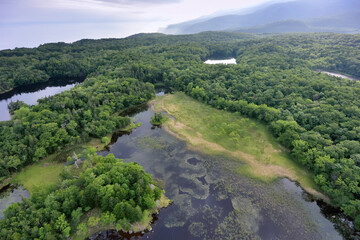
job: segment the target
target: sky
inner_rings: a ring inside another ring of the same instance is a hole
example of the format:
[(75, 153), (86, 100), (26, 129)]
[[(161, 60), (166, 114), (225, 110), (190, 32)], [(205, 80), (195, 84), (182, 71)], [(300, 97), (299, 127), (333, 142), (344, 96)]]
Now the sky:
[(269, 2), (269, 0), (0, 0), (0, 49), (12, 49), (16, 47), (36, 47), (41, 44), (51, 42), (73, 42), (85, 38), (95, 39), (104, 38), (120, 38), (142, 32), (157, 32), (159, 29), (168, 25), (194, 19), (206, 15), (212, 14), (218, 11), (244, 8), (254, 6), (262, 3)]

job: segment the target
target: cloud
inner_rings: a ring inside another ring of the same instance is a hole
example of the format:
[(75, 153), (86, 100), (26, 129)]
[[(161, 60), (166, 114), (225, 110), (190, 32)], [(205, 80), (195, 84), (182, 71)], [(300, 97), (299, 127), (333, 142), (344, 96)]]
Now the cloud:
[(178, 3), (182, 1), (183, 0), (93, 0), (97, 2), (107, 3), (124, 4), (128, 5), (137, 4), (145, 4), (143, 3), (150, 4), (165, 4)]
[(195, 18), (203, 15), (207, 15), (220, 10), (231, 9), (235, 9), (273, 0), (168, 0), (0, 0), (0, 49), (26, 46), (31, 47), (37, 46), (41, 43), (62, 41), (71, 42), (84, 38), (95, 38), (122, 37), (141, 32), (155, 32), (161, 27)]

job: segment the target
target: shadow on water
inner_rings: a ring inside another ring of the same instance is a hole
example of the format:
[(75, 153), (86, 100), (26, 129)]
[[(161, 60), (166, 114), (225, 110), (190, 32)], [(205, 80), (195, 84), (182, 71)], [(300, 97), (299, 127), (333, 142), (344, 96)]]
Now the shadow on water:
[(26, 93), (34, 93), (47, 88), (48, 87), (64, 87), (71, 84), (79, 83), (83, 82), (86, 78), (73, 78), (71, 79), (57, 79), (44, 82), (36, 83), (30, 85), (26, 85), (17, 87), (10, 91), (2, 94), (0, 94), (0, 100), (8, 99), (16, 95), (20, 95)]
[(60, 79), (39, 83), (23, 86), (18, 87), (6, 93), (0, 94), (0, 121), (10, 120), (11, 116), (8, 110), (8, 104), (12, 101), (14, 102), (19, 100), (24, 102), (29, 105), (33, 105), (36, 104), (38, 99), (50, 96), (52, 96), (61, 92), (69, 89), (73, 87), (77, 84), (84, 81), (84, 78), (76, 78), (72, 79)]
[(219, 239), (342, 239), (332, 222), (326, 218), (327, 214), (321, 209), (327, 209), (320, 203), (312, 201), (298, 185), (286, 179), (280, 179), (270, 184), (262, 183), (237, 174), (232, 170), (242, 166), (240, 163), (219, 157), (206, 156), (188, 149), (185, 143), (176, 139), (161, 128), (152, 129), (150, 119), (153, 113), (150, 109), (141, 107), (127, 113), (137, 122), (142, 122), (141, 126), (129, 134), (117, 133), (113, 135), (112, 144), (105, 150), (97, 153), (104, 156), (111, 153), (125, 162), (138, 162), (145, 170), (163, 183), (167, 195), (174, 203), (167, 208), (162, 209), (152, 223), (152, 230), (142, 234), (127, 234), (113, 230), (106, 231), (93, 235), (90, 239)]
[(147, 110), (148, 108), (147, 103), (143, 103), (145, 104), (141, 104), (130, 108), (128, 108), (120, 113), (120, 116), (124, 117), (127, 116), (132, 117), (139, 113), (140, 113)]

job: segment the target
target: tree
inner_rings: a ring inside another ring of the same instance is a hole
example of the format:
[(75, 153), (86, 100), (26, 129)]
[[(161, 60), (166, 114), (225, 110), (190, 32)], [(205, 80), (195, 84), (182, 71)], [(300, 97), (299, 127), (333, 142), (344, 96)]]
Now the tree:
[(65, 237), (69, 237), (70, 235), (71, 228), (68, 222), (67, 222), (65, 214), (63, 214), (59, 216), (55, 223), (55, 228), (64, 234)]

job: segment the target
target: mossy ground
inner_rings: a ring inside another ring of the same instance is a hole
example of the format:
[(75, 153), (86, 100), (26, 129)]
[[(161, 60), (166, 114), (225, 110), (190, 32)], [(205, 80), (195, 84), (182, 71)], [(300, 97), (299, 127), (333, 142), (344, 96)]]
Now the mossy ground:
[(261, 180), (265, 182), (270, 182), (279, 177), (285, 177), (298, 182), (307, 191), (317, 197), (325, 199), (327, 197), (320, 193), (313, 180), (313, 175), (291, 159), (287, 150), (277, 143), (276, 139), (271, 134), (263, 123), (245, 117), (238, 113), (234, 113), (218, 110), (195, 100), (182, 93), (177, 93), (157, 98), (153, 101), (155, 111), (164, 110), (174, 117), (175, 119), (170, 118), (164, 125), (167, 130), (188, 143), (190, 147), (205, 153), (213, 155), (225, 155), (229, 158), (245, 163), (240, 165), (234, 171), (247, 176)]

